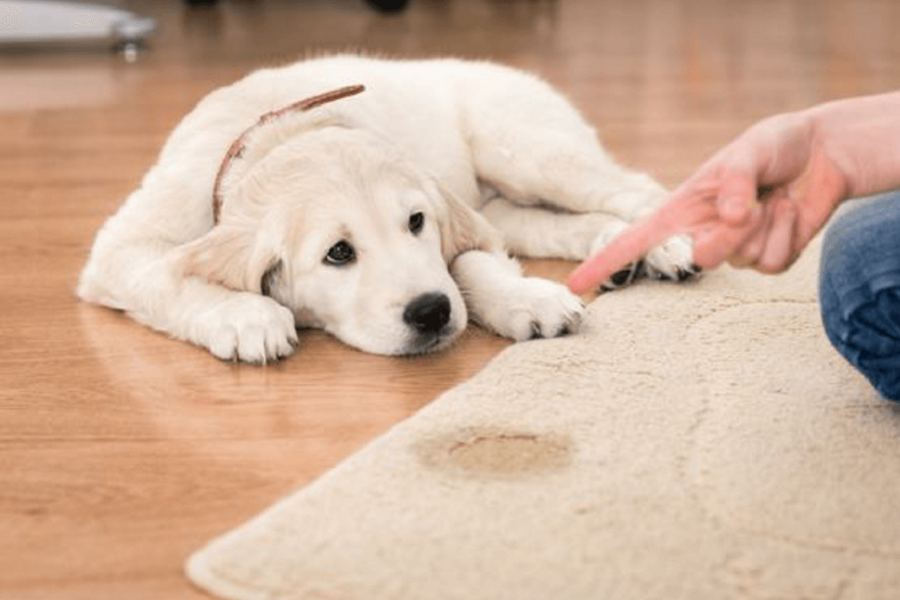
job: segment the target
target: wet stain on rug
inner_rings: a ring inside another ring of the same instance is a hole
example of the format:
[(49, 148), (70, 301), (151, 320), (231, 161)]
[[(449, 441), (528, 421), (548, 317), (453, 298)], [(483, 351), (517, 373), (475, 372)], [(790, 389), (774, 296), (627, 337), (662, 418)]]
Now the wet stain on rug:
[(435, 437), (417, 444), (416, 451), (422, 463), (429, 468), (482, 477), (514, 477), (538, 475), (563, 470), (571, 464), (573, 445), (569, 437), (550, 434), (489, 428), (466, 428)]

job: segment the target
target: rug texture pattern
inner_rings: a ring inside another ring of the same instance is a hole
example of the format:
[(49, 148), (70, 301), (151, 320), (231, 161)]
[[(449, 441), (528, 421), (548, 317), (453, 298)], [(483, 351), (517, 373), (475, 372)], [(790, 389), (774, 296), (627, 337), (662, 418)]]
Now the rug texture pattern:
[(308, 600), (849, 599), (900, 599), (900, 407), (883, 400), (830, 346), (822, 331), (816, 300), (817, 251), (813, 247), (790, 273), (776, 278), (722, 268), (690, 286), (648, 283), (603, 296), (591, 304), (579, 335), (513, 345), (474, 378), (448, 392), (313, 483), (192, 555), (186, 573), (197, 585), (217, 595), (238, 600)]

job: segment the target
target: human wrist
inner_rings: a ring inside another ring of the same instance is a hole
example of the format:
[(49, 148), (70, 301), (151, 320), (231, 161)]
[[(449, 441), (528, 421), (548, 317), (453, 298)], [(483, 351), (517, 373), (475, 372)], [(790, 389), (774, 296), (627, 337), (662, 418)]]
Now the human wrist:
[(847, 199), (857, 196), (861, 187), (858, 156), (854, 148), (856, 144), (847, 134), (842, 118), (846, 117), (841, 109), (835, 110), (836, 102), (817, 106), (798, 112), (798, 118), (802, 120), (809, 133), (810, 163), (817, 163), (815, 171), (820, 173), (820, 188), (829, 202), (835, 206)]
[(845, 180), (845, 198), (865, 196), (900, 187), (900, 92), (880, 95), (852, 98), (825, 103), (808, 109), (806, 117), (810, 120), (815, 142)]

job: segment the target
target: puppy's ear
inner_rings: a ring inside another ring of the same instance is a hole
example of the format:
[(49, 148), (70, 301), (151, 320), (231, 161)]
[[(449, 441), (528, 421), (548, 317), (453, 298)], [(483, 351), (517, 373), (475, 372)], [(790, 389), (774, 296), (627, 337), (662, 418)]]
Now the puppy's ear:
[(182, 264), (184, 276), (196, 276), (234, 290), (262, 293), (263, 281), (267, 273), (278, 266), (280, 259), (275, 249), (263, 243), (260, 236), (246, 228), (235, 225), (220, 225), (215, 227), (203, 237), (183, 247)]
[(451, 193), (437, 182), (432, 182), (437, 189), (440, 204), (438, 213), (442, 244), (442, 251), (445, 261), (450, 262), (461, 253), (471, 250), (498, 251), (503, 249), (502, 238), (497, 230), (480, 214)]

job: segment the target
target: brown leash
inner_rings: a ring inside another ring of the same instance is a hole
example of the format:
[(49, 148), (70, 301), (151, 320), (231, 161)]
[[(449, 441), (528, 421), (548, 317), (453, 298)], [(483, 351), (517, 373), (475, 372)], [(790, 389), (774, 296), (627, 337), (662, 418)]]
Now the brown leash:
[(213, 222), (218, 224), (222, 203), (220, 186), (223, 179), (233, 161), (242, 156), (246, 148), (245, 143), (248, 136), (258, 128), (267, 124), (289, 113), (309, 111), (313, 108), (350, 96), (361, 93), (365, 89), (363, 85), (353, 85), (334, 90), (296, 102), (280, 109), (263, 114), (256, 123), (247, 129), (232, 143), (221, 164), (215, 179), (213, 191)]

